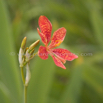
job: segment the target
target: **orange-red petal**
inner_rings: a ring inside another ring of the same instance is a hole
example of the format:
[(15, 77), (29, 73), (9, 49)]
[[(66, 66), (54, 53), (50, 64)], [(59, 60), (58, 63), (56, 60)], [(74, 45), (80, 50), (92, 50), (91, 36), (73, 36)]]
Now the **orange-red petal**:
[(60, 45), (63, 41), (65, 37), (66, 33), (66, 29), (63, 27), (61, 28), (60, 28), (56, 31), (55, 31), (51, 40), (51, 45), (50, 43), (49, 48), (53, 48)]
[(52, 25), (50, 21), (49, 21), (47, 17), (43, 16), (40, 16), (39, 19), (39, 23), (38, 21), (41, 32), (42, 33), (44, 34), (47, 40), (47, 45), (51, 39), (51, 37)]
[(38, 54), (40, 58), (45, 60), (48, 59), (48, 53), (46, 49), (46, 47), (42, 46), (40, 46), (38, 52)]
[(58, 58), (53, 55), (51, 55), (53, 59), (55, 64), (60, 67), (64, 69), (66, 69), (66, 68), (63, 64)]
[(64, 65), (66, 62), (66, 60), (57, 55), (55, 55)]
[(41, 38), (42, 42), (46, 45), (47, 45), (47, 40), (44, 34), (39, 31), (39, 28), (37, 28), (38, 33)]
[(55, 55), (60, 57), (66, 60), (71, 61), (74, 59), (78, 58), (78, 56), (72, 53), (66, 49), (63, 49), (59, 48), (57, 49), (52, 49), (52, 51)]

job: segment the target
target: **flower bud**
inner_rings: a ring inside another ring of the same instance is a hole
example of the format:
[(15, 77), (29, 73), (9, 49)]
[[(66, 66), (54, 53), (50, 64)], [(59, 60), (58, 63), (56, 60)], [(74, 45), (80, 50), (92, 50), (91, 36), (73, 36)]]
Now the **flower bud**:
[(27, 87), (30, 80), (31, 76), (29, 65), (27, 63), (26, 68), (26, 79), (25, 84)]
[(24, 52), (22, 48), (20, 48), (19, 53), (19, 62), (21, 67), (23, 64), (24, 60), (23, 55), (24, 57)]
[(22, 49), (26, 49), (25, 48), (27, 37), (24, 37), (23, 41), (22, 39), (21, 47)]
[(31, 55), (28, 51), (29, 51), (29, 48), (26, 52), (25, 58), (26, 56), (26, 61), (28, 61), (30, 59)]
[(33, 50), (38, 44), (40, 41), (41, 40), (37, 40), (37, 41), (30, 45), (28, 51), (29, 52)]
[(34, 53), (35, 49), (34, 49), (31, 51), (30, 52), (31, 55)]

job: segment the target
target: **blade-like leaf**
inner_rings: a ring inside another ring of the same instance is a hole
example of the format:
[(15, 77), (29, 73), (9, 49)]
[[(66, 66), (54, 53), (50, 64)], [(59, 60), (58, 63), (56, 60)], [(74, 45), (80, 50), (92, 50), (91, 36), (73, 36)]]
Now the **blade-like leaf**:
[(32, 103), (36, 102), (34, 103), (46, 103), (47, 101), (49, 92), (51, 88), (51, 85), (54, 74), (54, 69), (55, 71), (54, 67), (54, 63), (52, 59), (50, 58), (46, 60), (42, 60), (41, 58), (37, 57), (34, 62), (32, 66), (32, 68), (31, 79), (30, 84), (28, 88), (28, 94), (29, 92), (28, 98), (28, 102)]
[(60, 103), (78, 103), (78, 101), (80, 97), (81, 88), (82, 84), (82, 72), (83, 72), (82, 68), (78, 67), (73, 71), (73, 73), (71, 79), (66, 88), (64, 93), (63, 94), (62, 99), (61, 97)]
[(93, 66), (90, 65), (88, 66), (85, 65), (84, 74), (83, 78), (88, 86), (89, 86), (94, 90), (92, 91), (96, 91), (95, 92), (100, 98), (100, 100), (101, 98), (103, 102), (103, 81), (102, 83), (103, 79), (103, 73), (102, 72), (100, 73), (95, 67), (92, 69)]
[(10, 103), (14, 101), (10, 92), (6, 86), (1, 82), (0, 83), (0, 95), (1, 99), (0, 97), (0, 103)]
[(94, 10), (92, 8), (90, 15), (91, 13), (90, 17), (93, 28), (95, 36), (95, 37), (97, 41), (100, 45), (102, 48), (103, 40), (103, 21), (102, 17), (99, 12), (100, 11)]
[[(9, 20), (7, 9), (5, 5), (4, 0), (0, 0), (0, 77), (2, 82), (3, 82), (10, 92), (12, 96), (12, 100), (14, 100), (13, 103), (20, 103), (21, 89), (20, 75), (18, 70), (19, 70), (18, 68), (16, 59), (17, 59), (15, 50), (13, 46), (14, 44), (12, 43), (14, 43), (12, 38), (12, 34), (10, 25)], [(8, 100), (7, 103), (9, 103)], [(0, 97), (1, 99), (1, 95)], [(3, 103), (2, 101), (1, 103)]]

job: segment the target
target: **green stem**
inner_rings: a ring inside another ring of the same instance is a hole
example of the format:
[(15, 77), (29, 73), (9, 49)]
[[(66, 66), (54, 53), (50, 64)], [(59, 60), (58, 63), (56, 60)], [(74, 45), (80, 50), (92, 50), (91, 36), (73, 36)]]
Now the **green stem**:
[(23, 84), (25, 84), (25, 79), (23, 69), (23, 67), (21, 67), (21, 73)]
[(36, 53), (27, 61), (22, 65), (24, 66), (19, 66), (22, 68), (32, 59), (36, 56), (35, 55), (39, 54), (37, 53), (39, 52)]
[(27, 62), (28, 64), (30, 60), (34, 58), (34, 56), (38, 54), (38, 52), (36, 53), (27, 61), (21, 66), (20, 65), (21, 70), (22, 82), (23, 80), (24, 88), (24, 103), (27, 103), (27, 85), (25, 85), (25, 81), (26, 83), (23, 70), (23, 68), (26, 64), (27, 66)]
[(24, 85), (24, 103), (27, 103), (27, 86)]

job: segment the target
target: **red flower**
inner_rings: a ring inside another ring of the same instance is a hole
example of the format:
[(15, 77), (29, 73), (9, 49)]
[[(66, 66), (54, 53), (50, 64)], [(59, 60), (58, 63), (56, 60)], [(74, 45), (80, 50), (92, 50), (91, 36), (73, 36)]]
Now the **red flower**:
[[(65, 49), (60, 48), (56, 49), (52, 49), (55, 47), (59, 46), (63, 41), (65, 37), (66, 33), (66, 29), (64, 27), (60, 28), (56, 31), (54, 33), (52, 39), (51, 37), (52, 25), (50, 21), (49, 21), (47, 17), (43, 16), (40, 16), (39, 19), (39, 26), (41, 31), (41, 33), (37, 27), (37, 30), (38, 32), (41, 38), (41, 39), (45, 46), (40, 46), (39, 49), (38, 54), (40, 58), (46, 60), (44, 59), (48, 59), (48, 54), (50, 54), (50, 55), (53, 59), (56, 65), (64, 69), (66, 69), (66, 68), (63, 64), (67, 61), (65, 60), (71, 61), (76, 58), (78, 58), (78, 56)], [(50, 42), (51, 39), (51, 42), (49, 46), (48, 45), (49, 41)]]

